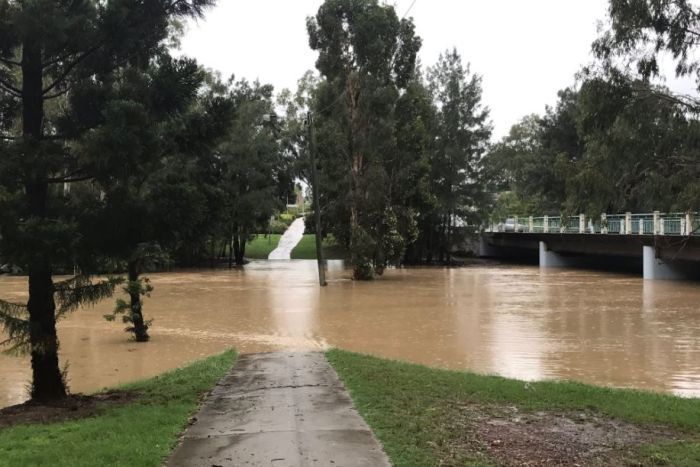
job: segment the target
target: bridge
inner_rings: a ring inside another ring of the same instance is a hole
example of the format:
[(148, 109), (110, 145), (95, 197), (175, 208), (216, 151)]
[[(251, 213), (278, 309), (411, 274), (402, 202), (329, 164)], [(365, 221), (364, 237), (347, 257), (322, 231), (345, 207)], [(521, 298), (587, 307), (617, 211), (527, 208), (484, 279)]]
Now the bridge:
[(486, 257), (537, 260), (541, 268), (583, 267), (641, 271), (645, 279), (658, 280), (700, 279), (700, 215), (696, 213), (663, 213), (658, 211), (646, 214), (604, 214), (596, 218), (587, 218), (583, 214), (576, 216), (549, 216), (533, 217), (513, 216), (500, 222), (489, 225), (482, 233), (480, 241), (480, 256)]

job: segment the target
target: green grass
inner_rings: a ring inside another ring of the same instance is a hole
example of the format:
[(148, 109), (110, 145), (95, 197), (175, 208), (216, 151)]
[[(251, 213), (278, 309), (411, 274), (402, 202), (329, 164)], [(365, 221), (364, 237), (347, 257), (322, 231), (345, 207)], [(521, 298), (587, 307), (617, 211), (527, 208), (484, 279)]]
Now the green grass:
[(252, 241), (247, 242), (245, 252), (245, 257), (251, 259), (267, 259), (271, 251), (273, 251), (277, 246), (281, 237), (281, 234), (271, 234), (267, 235), (261, 234), (257, 234)]
[(88, 466), (160, 466), (169, 454), (176, 443), (191, 414), (198, 408), (200, 396), (211, 388), (229, 369), (236, 357), (235, 352), (229, 351), (154, 378), (124, 386), (117, 389), (137, 391), (141, 397), (124, 406), (107, 408), (95, 416), (83, 419), (42, 425), (19, 425), (0, 431), (0, 466), (65, 466), (69, 467)]
[[(262, 234), (257, 234), (254, 239), (246, 244), (246, 250), (245, 257), (251, 259), (267, 259), (269, 255), (278, 245), (281, 235), (279, 234), (272, 234), (268, 235)], [(316, 259), (315, 234), (307, 235), (303, 236), (301, 241), (293, 250), (291, 254), (291, 259)], [(335, 241), (331, 236), (323, 240), (323, 250), (325, 259), (344, 259), (345, 255), (344, 251)]]
[[(296, 247), (291, 251), (291, 259), (316, 259), (316, 255), (315, 234), (306, 234)], [(324, 259), (330, 260), (339, 259), (344, 259), (346, 255), (342, 247), (336, 243), (335, 239), (330, 236), (323, 240), (322, 245)]]
[[(602, 388), (571, 382), (543, 382), (529, 383), (500, 377), (433, 369), (417, 365), (386, 360), (339, 350), (330, 350), (327, 357), (347, 386), (358, 408), (383, 444), (393, 463), (398, 466), (436, 465), (448, 459), (448, 465), (482, 465), (491, 463), (488, 456), (472, 443), (464, 439), (464, 427), (451, 422), (463, 406), (473, 404), (486, 406), (515, 407), (524, 412), (544, 411), (555, 413), (584, 412), (645, 426), (660, 426), (679, 432), (683, 441), (644, 446), (636, 453), (634, 461), (642, 465), (700, 465), (700, 400), (638, 391)], [(462, 445), (462, 452), (454, 453), (454, 445)]]

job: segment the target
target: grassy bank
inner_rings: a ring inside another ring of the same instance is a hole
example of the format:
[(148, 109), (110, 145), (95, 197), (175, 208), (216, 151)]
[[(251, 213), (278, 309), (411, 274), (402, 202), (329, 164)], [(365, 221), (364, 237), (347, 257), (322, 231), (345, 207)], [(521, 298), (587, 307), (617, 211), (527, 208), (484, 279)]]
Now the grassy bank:
[[(292, 250), (291, 257), (293, 259), (316, 259), (316, 255), (315, 234), (305, 234), (299, 244)], [(338, 245), (333, 237), (330, 236), (323, 240), (322, 245), (324, 259), (332, 260), (345, 258), (345, 253), (342, 247)]]
[[(264, 235), (259, 233), (253, 240), (247, 243), (245, 257), (251, 259), (267, 259), (269, 255), (278, 245), (281, 235), (277, 234)], [(299, 243), (293, 250), (291, 254), (291, 259), (316, 259), (315, 235), (306, 234)], [(343, 248), (338, 245), (332, 237), (325, 238), (322, 245), (325, 259), (345, 259), (345, 254)]]
[(266, 236), (263, 234), (258, 234), (249, 242), (246, 245), (245, 257), (251, 259), (267, 259), (271, 251), (273, 251), (277, 246), (280, 240), (281, 236), (280, 234), (270, 234)]
[(358, 408), (383, 444), (394, 464), (399, 466), (532, 464), (537, 465), (700, 465), (700, 401), (638, 391), (609, 389), (568, 382), (544, 382), (530, 383), (498, 377), (426, 368), (421, 366), (385, 360), (333, 349), (326, 355), (347, 386)]
[(235, 353), (230, 351), (223, 354), (206, 359), (158, 377), (118, 388), (120, 392), (132, 393), (134, 397), (122, 404), (107, 405), (86, 417), (67, 421), (39, 424), (11, 426), (0, 430), (0, 466), (98, 466), (102, 465), (153, 466), (161, 465), (175, 445), (191, 414), (197, 409), (201, 395), (206, 392), (225, 374), (235, 359)]

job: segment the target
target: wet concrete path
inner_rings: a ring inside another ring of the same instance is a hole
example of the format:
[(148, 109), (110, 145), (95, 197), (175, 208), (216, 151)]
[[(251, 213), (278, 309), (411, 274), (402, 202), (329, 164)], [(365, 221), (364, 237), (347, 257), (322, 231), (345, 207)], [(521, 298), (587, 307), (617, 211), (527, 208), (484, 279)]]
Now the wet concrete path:
[(294, 466), (390, 466), (389, 461), (368, 426), (354, 408), (351, 400), (341, 381), (321, 352), (277, 352), (273, 353), (242, 355), (230, 373), (217, 385), (196, 416), (196, 421), (185, 433), (183, 442), (176, 450), (167, 465), (172, 467), (255, 466), (289, 467)]
[(277, 248), (268, 254), (268, 259), (273, 260), (287, 260), (291, 259), (291, 253), (303, 237), (305, 229), (305, 221), (303, 217), (300, 217), (293, 221), (292, 223), (280, 238)]

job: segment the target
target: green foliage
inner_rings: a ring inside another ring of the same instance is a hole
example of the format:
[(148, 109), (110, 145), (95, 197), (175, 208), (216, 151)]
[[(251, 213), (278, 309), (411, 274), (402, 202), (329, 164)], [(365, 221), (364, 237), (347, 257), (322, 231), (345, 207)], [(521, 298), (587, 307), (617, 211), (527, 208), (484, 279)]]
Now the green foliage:
[[(228, 83), (228, 94), (234, 105), (234, 115), (227, 132), (227, 139), (217, 148), (218, 170), (216, 182), (221, 194), (220, 216), (221, 222), (220, 235), (226, 239), (237, 264), (242, 265), (246, 249), (246, 243), (254, 233), (267, 231), (271, 216), (283, 207), (283, 200), (292, 187), (289, 155), (284, 151), (280, 142), (280, 130), (274, 122), (274, 104), (272, 98), (273, 86), (242, 80)], [(281, 228), (277, 227), (273, 231), (280, 233)]]
[[(688, 115), (684, 108), (678, 104), (658, 97), (652, 86), (622, 78), (613, 82), (594, 78), (584, 82), (580, 91), (579, 106), (581, 115), (579, 130), (586, 140), (586, 151), (584, 157), (576, 161), (567, 179), (567, 208), (598, 215), (602, 212), (619, 212), (684, 211), (697, 209), (700, 198), (694, 198), (693, 191), (700, 174), (700, 126), (698, 121)], [(637, 99), (634, 90), (642, 87), (649, 89), (649, 98)], [(615, 182), (604, 182), (606, 178)]]
[[(65, 387), (60, 378), (55, 322), (57, 313), (52, 275), (77, 268), (84, 274), (94, 273), (96, 259), (111, 254), (93, 239), (105, 238), (114, 226), (97, 233), (92, 222), (101, 206), (102, 196), (113, 189), (106, 182), (110, 171), (124, 179), (125, 171), (143, 163), (144, 172), (151, 168), (152, 160), (147, 160), (160, 146), (152, 132), (155, 121), (147, 110), (158, 107), (163, 113), (178, 113), (181, 108), (169, 106), (172, 96), (139, 92), (148, 87), (141, 73), (163, 53), (173, 22), (201, 16), (213, 0), (95, 1), (63, 2), (36, 0), (24, 2), (0, 0), (0, 149), (4, 156), (0, 164), (0, 231), (0, 255), (28, 273), (30, 283), (28, 309), (34, 382), (33, 396), (48, 400), (65, 396)], [(73, 309), (79, 300), (89, 301), (108, 292), (109, 287), (93, 292), (74, 284), (58, 285), (59, 297), (68, 300), (57, 308)], [(164, 75), (153, 75), (158, 88), (172, 90)], [(96, 150), (82, 150), (99, 138), (106, 145)], [(133, 197), (134, 191), (122, 186), (122, 192)], [(165, 60), (160, 62), (162, 71), (169, 67)]]
[(29, 326), (28, 311), (26, 305), (13, 303), (2, 300), (0, 300), (0, 324), (3, 328), (4, 333), (9, 337), (4, 341), (0, 342), (0, 347), (7, 347), (6, 352), (15, 355), (29, 353), (31, 346), (29, 335)]
[[(115, 308), (111, 314), (103, 315), (107, 321), (115, 321), (117, 316), (122, 316), (122, 322), (128, 325), (124, 331), (128, 333), (136, 333), (137, 330), (134, 325), (135, 321), (143, 319), (142, 311), (142, 297), (150, 297), (151, 293), (154, 289), (148, 277), (140, 277), (136, 280), (131, 280), (126, 282), (122, 289), (129, 297), (137, 297), (137, 303), (129, 302), (122, 299), (117, 299)], [(144, 324), (146, 332), (151, 326), (152, 320), (148, 320)], [(134, 316), (135, 313), (139, 313), (139, 317)]]
[(316, 88), (314, 107), (317, 111), (314, 119), (318, 145), (321, 184), (320, 195), (326, 229), (348, 246), (356, 279), (370, 279), (383, 271), (385, 265), (402, 257), (411, 232), (409, 227), (400, 231), (397, 218), (401, 217), (407, 227), (413, 224), (412, 213), (403, 208), (400, 197), (393, 197), (399, 177), (393, 177), (393, 170), (397, 165), (397, 142), (394, 134), (396, 122), (396, 107), (402, 92), (414, 76), (416, 55), (421, 44), (410, 19), (399, 19), (393, 7), (373, 0), (354, 1), (344, 0), (327, 0), (307, 23), (311, 48), (319, 52), (317, 67), (323, 78)]
[(162, 465), (175, 446), (191, 415), (197, 410), (203, 395), (213, 387), (217, 381), (223, 377), (235, 361), (236, 353), (229, 351), (147, 380), (130, 384), (114, 389), (132, 391), (137, 395), (134, 401), (102, 409), (92, 416), (70, 421), (16, 426), (0, 430), (0, 467), (22, 465), (79, 467), (83, 466), (110, 465), (149, 466)]
[(280, 235), (284, 233), (289, 227), (289, 223), (283, 221), (277, 218), (275, 218), (270, 221), (269, 225), (268, 230), (271, 234), (276, 234)]
[[(112, 295), (116, 286), (123, 281), (119, 278), (115, 278), (94, 282), (91, 276), (81, 274), (54, 284), (54, 298), (57, 305), (56, 314), (56, 320), (60, 319), (69, 313), (75, 311), (80, 307), (91, 306)], [(4, 341), (0, 342), (0, 347), (6, 347), (5, 352), (14, 355), (24, 355), (34, 352), (46, 351), (37, 344), (32, 345), (30, 338), (30, 325), (28, 307), (24, 305), (0, 300), (0, 325), (9, 337)]]
[(61, 318), (68, 313), (76, 310), (81, 306), (94, 305), (106, 298), (111, 297), (116, 286), (124, 281), (122, 278), (115, 277), (95, 283), (89, 275), (77, 275), (72, 278), (54, 284), (54, 290), (56, 302), (58, 306), (56, 314), (57, 318)]
[[(696, 88), (700, 89), (697, 72), (700, 64), (694, 53), (699, 45), (700, 9), (689, 1), (649, 0), (611, 0), (609, 4), (610, 24), (592, 47), (598, 61), (582, 70), (578, 87), (561, 91), (556, 109), (547, 109), (546, 115), (528, 117), (512, 128), (509, 135), (493, 147), (484, 161), (484, 171), (494, 192), (510, 191), (517, 200), (515, 204), (522, 212), (531, 214), (582, 213), (596, 217), (605, 212), (696, 211), (700, 201), (700, 137), (697, 115), (700, 107), (695, 97), (675, 94), (665, 87), (653, 84), (652, 79), (661, 76), (660, 57), (668, 53), (676, 64), (676, 76), (694, 77)], [(498, 216), (505, 206), (497, 201)]]
[[(320, 191), (324, 231), (333, 234), (349, 251), (357, 279), (371, 279), (388, 265), (409, 262), (449, 261), (453, 247), (457, 243), (461, 225), (480, 223), (482, 207), (487, 201), (479, 161), (486, 150), (490, 134), (488, 111), (481, 105), (481, 78), (464, 66), (456, 50), (445, 52), (435, 66), (429, 69), (427, 82), (415, 65), (415, 58), (421, 44), (411, 19), (398, 19), (393, 7), (370, 0), (358, 2), (327, 0), (308, 24), (311, 48), (319, 52), (317, 67), (323, 79), (318, 83), (306, 78), (296, 95), (310, 95), (318, 112), (315, 118), (320, 159)], [(303, 85), (308, 91), (310, 82), (315, 92), (302, 92)]]
[[(687, 0), (610, 0), (609, 6), (610, 28), (594, 43), (593, 50), (602, 61), (602, 66), (609, 70), (614, 70), (619, 62), (636, 64), (637, 71), (640, 77), (645, 80), (660, 73), (659, 59), (664, 54), (670, 55), (675, 61), (677, 76), (695, 75), (696, 86), (700, 87), (700, 77), (697, 73), (700, 64), (694, 52), (700, 44), (698, 37), (700, 30), (700, 7)], [(678, 96), (678, 102), (695, 111), (700, 110), (696, 99)], [(662, 95), (670, 96), (667, 90), (663, 90)]]
[[(596, 217), (603, 213), (667, 211), (674, 212), (695, 211), (700, 201), (697, 181), (700, 176), (700, 127), (698, 121), (679, 103), (661, 97), (666, 91), (621, 75), (611, 79), (589, 75), (577, 90), (568, 89), (560, 92), (557, 108), (547, 110), (545, 117), (529, 116), (512, 128), (510, 134), (494, 146), (482, 163), (492, 191), (500, 192), (492, 209), (493, 217), (501, 219), (510, 215), (581, 213)], [(639, 89), (646, 89), (645, 98), (640, 98)]]
[(113, 316), (121, 313), (124, 322), (130, 324), (126, 331), (134, 332), (138, 341), (148, 340), (148, 322), (144, 320), (142, 296), (153, 289), (139, 278), (140, 274), (170, 261), (166, 248), (176, 249), (181, 241), (202, 225), (207, 215), (207, 192), (197, 184), (198, 173), (174, 173), (173, 169), (203, 154), (213, 150), (226, 132), (212, 124), (207, 131), (194, 132), (192, 126), (226, 118), (226, 108), (215, 108), (213, 92), (205, 86), (206, 74), (194, 61), (186, 58), (175, 59), (166, 54), (160, 54), (148, 67), (126, 66), (120, 69), (120, 80), (104, 84), (106, 95), (102, 125), (81, 141), (80, 151), (88, 154), (99, 151), (103, 156), (94, 165), (93, 172), (103, 191), (92, 216), (85, 218), (86, 230), (92, 229), (91, 241), (96, 243), (95, 249), (108, 256), (123, 260), (127, 265), (129, 280), (125, 290), (131, 297), (130, 303), (119, 300)]
[(436, 251), (442, 260), (450, 261), (450, 256), (457, 239), (456, 226), (458, 222), (475, 225), (481, 221), (478, 210), (485, 200), (479, 162), (486, 150), (491, 133), (488, 110), (482, 106), (481, 76), (471, 73), (469, 66), (463, 66), (461, 57), (455, 49), (441, 54), (436, 65), (428, 70), (428, 83), (436, 108), (436, 132), (435, 151), (430, 164), (430, 191), (436, 202), (435, 209), (429, 217), (433, 230), (432, 237), (437, 245)]

